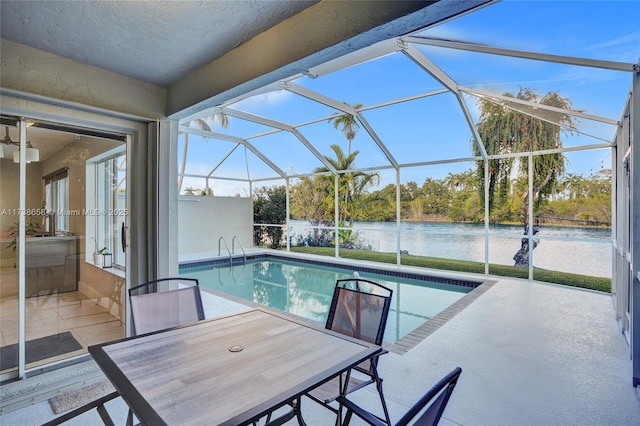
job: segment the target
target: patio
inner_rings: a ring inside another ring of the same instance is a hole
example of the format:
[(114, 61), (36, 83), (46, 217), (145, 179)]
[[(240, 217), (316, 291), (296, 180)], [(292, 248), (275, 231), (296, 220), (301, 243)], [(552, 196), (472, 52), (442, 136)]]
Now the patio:
[[(462, 376), (444, 415), (443, 425), (567, 425), (572, 424), (595, 425), (637, 425), (640, 417), (640, 396), (629, 382), (631, 366), (626, 340), (617, 328), (609, 295), (543, 283), (500, 278), (490, 289), (460, 313), (404, 355), (390, 353), (381, 360), (381, 373), (385, 380), (385, 391), (392, 418), (396, 419), (434, 382), (458, 364), (463, 370)], [(32, 405), (3, 415), (0, 420), (4, 424), (37, 424), (55, 418), (48, 400), (34, 400)], [(242, 305), (206, 293), (205, 309), (207, 318), (244, 309)], [(330, 412), (307, 400), (303, 402), (303, 414), (310, 425), (325, 425), (331, 422)], [(116, 422), (124, 422), (127, 410), (121, 399), (108, 403), (107, 408)], [(353, 400), (375, 408), (376, 395), (373, 389), (365, 389), (353, 395)], [(58, 371), (30, 378), (25, 382), (3, 387), (3, 400), (18, 387), (44, 380), (47, 374), (62, 374)], [(94, 410), (76, 419), (70, 425), (100, 421)]]
[[(603, 241), (573, 236), (536, 235), (534, 227), (524, 228), (529, 248), (539, 237), (554, 254), (574, 274), (586, 273), (574, 259), (605, 263), (611, 294), (542, 283), (534, 273), (554, 268), (540, 257), (528, 263), (528, 280), (493, 276), (491, 255), (504, 246), (502, 238), (521, 244), (521, 230), (511, 234), (492, 221), (488, 190), (476, 191), (472, 205), (481, 217), (483, 275), (467, 275), (495, 282), (472, 303), (407, 352), (386, 354), (379, 364), (393, 421), (436, 381), (455, 366), (462, 366), (462, 376), (444, 415), (443, 425), (640, 425), (640, 234), (637, 230), (640, 180), (638, 72), (634, 2), (544, 2), (488, 1), (380, 2), (379, 10), (367, 10), (364, 2), (152, 2), (154, 9), (141, 2), (85, 2), (60, 13), (55, 2), (33, 9), (29, 2), (3, 2), (2, 122), (6, 136), (2, 182), (15, 185), (3, 192), (3, 206), (18, 211), (40, 206), (48, 173), (70, 165), (76, 145), (42, 157), (27, 167), (30, 140), (52, 142), (36, 136), (41, 129), (69, 135), (78, 146), (80, 131), (92, 150), (103, 146), (94, 136), (117, 138), (120, 170), (126, 176), (126, 193), (111, 189), (126, 202), (126, 217), (108, 216), (115, 223), (104, 236), (120, 253), (124, 281), (114, 274), (107, 292), (123, 296), (127, 288), (156, 277), (174, 276), (187, 252), (179, 244), (183, 239), (193, 251), (213, 250), (220, 237), (253, 251), (254, 195), (273, 184), (286, 187), (286, 221), (266, 224), (289, 229), (289, 221), (303, 219), (291, 211), (292, 188), (320, 177), (334, 177), (329, 233), (352, 232), (340, 224), (341, 200), (340, 179), (354, 172), (375, 173), (391, 186), (389, 212), (396, 234), (373, 240), (394, 243), (390, 250), (374, 244), (376, 252), (394, 252), (399, 266), (404, 254), (419, 254), (401, 245), (403, 208), (414, 206), (416, 219), (423, 219), (430, 203), (402, 201), (403, 186), (481, 171), (483, 186), (495, 172), (490, 164), (505, 160), (528, 165), (521, 177), (528, 191), (507, 200), (534, 199), (534, 161), (565, 155), (570, 176), (610, 171), (611, 205), (605, 209), (612, 229)], [(56, 417), (48, 399), (105, 379), (89, 355), (44, 366), (27, 363), (23, 352), (15, 370), (3, 374), (0, 390), (0, 424), (40, 424)], [(82, 348), (129, 334), (129, 310), (118, 309), (118, 321), (92, 302), (92, 319), (83, 311), (47, 304), (31, 311), (23, 274), (15, 273), (16, 254), (6, 249), (0, 260), (13, 275), (10, 300), (3, 293), (2, 346), (9, 331), (21, 343), (50, 324), (42, 315), (51, 314), (70, 330), (82, 330)], [(542, 120), (572, 134), (561, 145), (535, 148), (523, 132), (515, 145), (512, 134), (501, 149), (487, 150), (479, 127), (483, 102), (535, 119), (562, 112), (576, 120), (575, 127), (557, 119)], [(558, 93), (575, 102), (575, 108), (559, 108), (505, 95), (532, 81), (540, 93)], [(75, 212), (98, 200), (84, 178), (95, 170), (82, 160), (70, 174), (83, 173), (68, 192), (79, 197), (68, 202)], [(246, 309), (246, 305), (205, 293), (207, 318)], [(228, 199), (244, 208), (202, 209), (187, 222), (195, 225), (191, 233), (177, 229), (186, 209)], [(310, 426), (332, 424), (332, 414), (306, 399), (303, 414)], [(88, 256), (95, 221), (87, 214), (72, 228)], [(343, 118), (356, 119), (362, 127), (357, 139), (344, 138), (329, 124)], [(348, 153), (361, 152), (357, 167), (332, 166), (335, 141)], [(104, 284), (108, 271), (85, 259), (81, 264), (91, 272), (83, 282)], [(106, 405), (116, 423), (124, 423), (128, 408), (120, 397)], [(364, 389), (352, 398), (368, 408), (377, 406), (374, 389)], [(588, 256), (577, 247), (582, 242), (606, 245), (606, 257), (595, 251)], [(83, 329), (99, 323), (117, 324), (117, 336)], [(579, 18), (567, 25), (566, 17), (585, 8), (600, 29)], [(100, 420), (94, 409), (67, 424), (98, 424)], [(72, 302), (91, 300), (104, 289), (85, 285), (90, 294)], [(133, 39), (140, 49), (125, 59), (122, 55)], [(239, 4), (255, 21), (229, 12)], [(534, 203), (526, 207), (526, 223), (534, 224)], [(267, 3), (284, 9), (272, 15), (260, 9)], [(136, 32), (118, 26), (133, 16)], [(75, 55), (79, 52), (95, 52), (100, 62)], [(24, 270), (28, 254), (18, 252), (19, 269)], [(466, 185), (450, 181), (452, 193), (462, 192)], [(48, 25), (72, 30), (54, 36)], [(334, 238), (335, 257), (340, 261), (340, 238)], [(470, 247), (470, 231), (458, 233)], [(404, 231), (406, 239), (418, 239), (415, 231)], [(261, 28), (256, 21), (261, 17), (272, 17)], [(115, 8), (113, 14), (105, 14), (102, 5)], [(421, 245), (437, 251), (431, 239)], [(567, 188), (554, 196), (571, 197)], [(198, 45), (189, 58), (187, 45)], [(252, 28), (233, 28), (240, 21)], [(25, 154), (15, 161), (19, 145)], [(238, 41), (221, 36), (237, 33)], [(197, 35), (177, 31), (194, 29)]]

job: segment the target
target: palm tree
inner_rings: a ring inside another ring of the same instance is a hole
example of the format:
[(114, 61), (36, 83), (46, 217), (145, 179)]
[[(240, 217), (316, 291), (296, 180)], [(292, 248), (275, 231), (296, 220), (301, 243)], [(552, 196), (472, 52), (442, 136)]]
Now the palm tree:
[[(351, 153), (351, 144), (353, 139), (355, 139), (357, 132), (360, 127), (355, 117), (351, 114), (342, 114), (342, 115), (335, 117), (329, 119), (328, 122), (333, 124), (334, 129), (341, 127), (341, 130), (348, 142), (348, 155), (352, 154)], [(352, 107), (357, 110), (363, 106), (362, 102), (356, 104)], [(344, 102), (342, 103), (348, 106), (352, 106), (348, 103)]]
[[(225, 130), (228, 126), (228, 117), (226, 114), (220, 113), (190, 121), (188, 127), (193, 128), (198, 128), (207, 131), (211, 131), (211, 127), (208, 122), (214, 123), (218, 119), (221, 125)], [(189, 132), (184, 132), (184, 142), (183, 151), (180, 170), (178, 180), (178, 194), (180, 194), (185, 170), (189, 143), (188, 142)]]
[[(357, 202), (368, 187), (379, 183), (379, 173), (368, 173), (360, 171), (349, 171), (351, 172), (339, 174), (338, 183), (338, 192), (343, 195), (342, 204), (339, 214), (339, 223), (345, 223), (348, 221), (349, 227), (358, 214), (357, 207)], [(359, 151), (357, 150), (346, 156), (340, 147), (333, 143), (330, 147), (335, 152), (336, 159), (324, 155), (326, 161), (339, 171), (351, 170)], [(334, 203), (335, 180), (333, 176), (322, 176), (317, 178), (325, 182), (325, 187), (330, 189), (324, 200), (326, 206), (328, 211), (332, 211), (332, 207)], [(326, 167), (319, 167), (314, 170), (314, 173), (321, 173), (329, 171)]]

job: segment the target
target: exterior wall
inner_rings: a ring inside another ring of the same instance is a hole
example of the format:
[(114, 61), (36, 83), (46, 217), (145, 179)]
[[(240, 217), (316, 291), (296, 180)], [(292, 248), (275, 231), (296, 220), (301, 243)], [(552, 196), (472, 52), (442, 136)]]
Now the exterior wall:
[(2, 62), (0, 62), (0, 72), (2, 76), (1, 88), (21, 93), (69, 102), (128, 115), (152, 119), (165, 116), (166, 90), (147, 83), (87, 65), (33, 48), (2, 39)]
[[(185, 196), (179, 198), (178, 209), (178, 247), (180, 255), (208, 252), (212, 254), (217, 254), (219, 237), (223, 237), (231, 250), (233, 237), (237, 236), (245, 249), (252, 247), (252, 227), (253, 219), (250, 199), (237, 197), (209, 197)], [(221, 253), (226, 254), (226, 249), (222, 243)], [(236, 253), (242, 252), (236, 246)]]

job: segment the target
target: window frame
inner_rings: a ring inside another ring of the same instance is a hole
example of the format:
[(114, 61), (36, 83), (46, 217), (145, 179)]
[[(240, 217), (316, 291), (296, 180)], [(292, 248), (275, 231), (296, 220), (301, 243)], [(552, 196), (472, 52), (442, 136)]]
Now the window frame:
[[(86, 177), (87, 183), (85, 220), (87, 241), (93, 240), (94, 250), (87, 249), (87, 262), (92, 262), (92, 253), (96, 252), (106, 246), (107, 252), (112, 254), (112, 266), (117, 269), (126, 270), (126, 254), (117, 248), (120, 234), (119, 222), (126, 222), (127, 209), (126, 193), (121, 197), (117, 196), (122, 185), (126, 188), (126, 160), (127, 156), (126, 143), (99, 155), (86, 161)], [(121, 168), (118, 163), (125, 160), (125, 167)], [(110, 162), (106, 169), (102, 166)]]

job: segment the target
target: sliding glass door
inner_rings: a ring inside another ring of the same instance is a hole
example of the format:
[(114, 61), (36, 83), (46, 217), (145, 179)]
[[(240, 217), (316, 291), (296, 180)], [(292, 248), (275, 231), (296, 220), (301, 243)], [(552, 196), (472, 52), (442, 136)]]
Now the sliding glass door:
[(20, 139), (16, 120), (2, 120), (0, 151), (0, 371), (4, 373), (17, 370), (18, 364), (19, 335), (20, 331), (19, 276), (17, 244), (20, 228), (19, 218), (20, 204), (20, 164), (13, 162), (13, 153), (17, 150)]
[(20, 368), (20, 373), (84, 354), (88, 346), (124, 337), (126, 257), (119, 238), (121, 228), (127, 225), (128, 216), (126, 190), (126, 136), (35, 120), (2, 117), (2, 123), (12, 142), (2, 144), (0, 196), (4, 210), (0, 223), (3, 232), (1, 267), (2, 285), (0, 318), (2, 337), (2, 375)]

